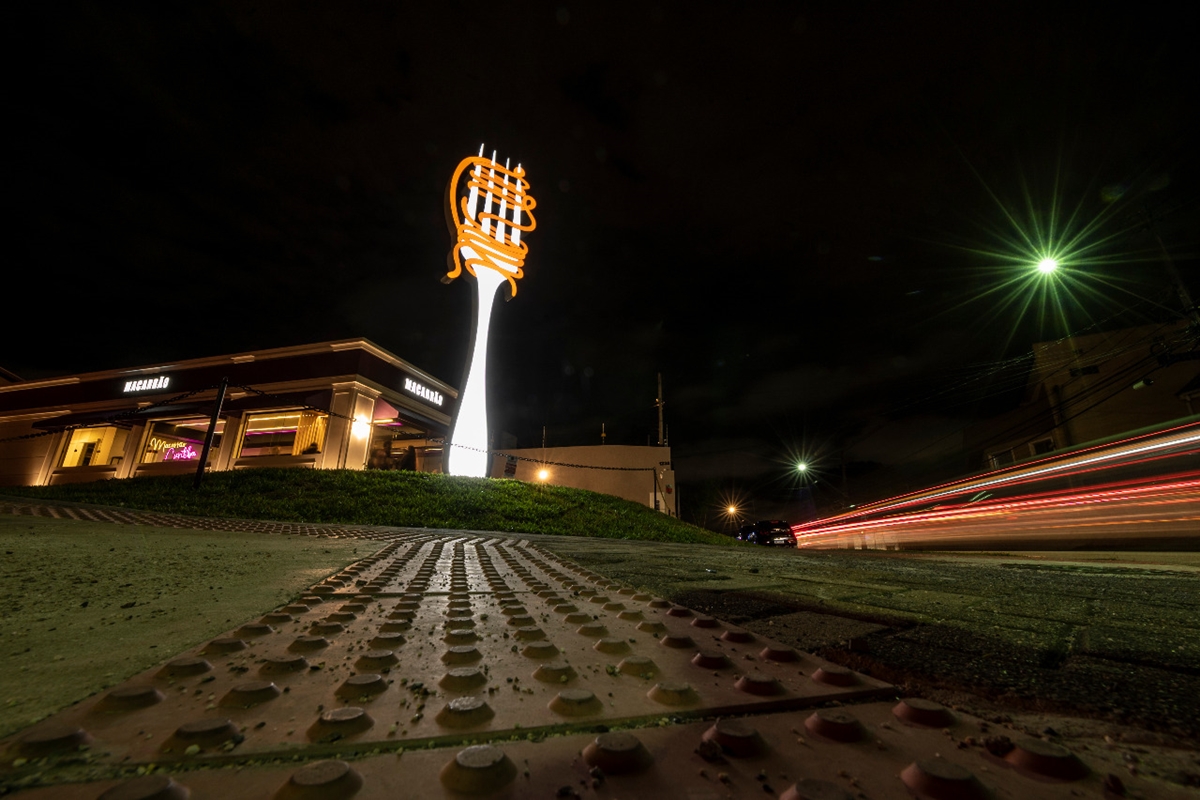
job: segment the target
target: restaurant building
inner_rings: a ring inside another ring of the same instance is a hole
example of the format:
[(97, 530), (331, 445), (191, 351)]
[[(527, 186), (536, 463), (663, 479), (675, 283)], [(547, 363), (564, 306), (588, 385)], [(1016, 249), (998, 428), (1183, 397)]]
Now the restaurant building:
[(210, 422), (219, 384), (226, 378), (229, 386), (215, 430), (208, 468), (215, 471), (256, 467), (291, 467), (329, 469), (403, 469), (440, 473), (458, 390), (367, 340), (352, 339), (23, 382), (7, 372), (0, 381), (0, 485), (46, 485), (138, 476), (195, 473)]

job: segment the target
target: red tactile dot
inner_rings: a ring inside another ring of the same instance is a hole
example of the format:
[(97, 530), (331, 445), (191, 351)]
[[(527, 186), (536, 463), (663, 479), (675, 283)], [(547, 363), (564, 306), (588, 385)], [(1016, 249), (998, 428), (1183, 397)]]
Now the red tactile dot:
[(162, 701), (165, 696), (155, 688), (150, 686), (130, 686), (115, 689), (109, 692), (98, 704), (98, 708), (107, 711), (125, 711), (149, 707)]
[(548, 706), (551, 711), (564, 716), (585, 716), (599, 713), (602, 709), (601, 703), (590, 690), (582, 689), (564, 689), (557, 694), (555, 698), (551, 700)]
[(681, 706), (693, 704), (698, 702), (698, 697), (694, 689), (688, 683), (663, 682), (657, 684), (647, 693), (647, 697), (661, 704), (671, 706)]
[(689, 609), (685, 607), (675, 606), (677, 607), (672, 607), (666, 612), (668, 616), (684, 618), (693, 616), (693, 612)]
[(901, 779), (911, 790), (934, 800), (974, 800), (986, 797), (987, 792), (968, 768), (937, 758), (916, 761), (904, 769), (900, 775)]
[(606, 637), (598, 640), (593, 646), (594, 650), (608, 654), (623, 654), (630, 651), (630, 645), (623, 639)]
[(463, 645), (459, 646), (452, 646), (443, 655), (441, 659), (444, 663), (471, 663), (480, 660), (482, 656), (476, 647), (469, 645)]
[(193, 742), (199, 744), (216, 744), (231, 738), (238, 733), (238, 729), (229, 719), (217, 718), (207, 718), (186, 723), (177, 728), (174, 735), (178, 739), (185, 742)]
[(88, 732), (78, 726), (67, 723), (51, 723), (40, 727), (21, 738), (17, 749), (23, 755), (36, 757), (78, 750), (82, 746), (92, 743), (92, 737)]
[(400, 662), (398, 658), (393, 651), (386, 649), (364, 651), (355, 662), (356, 669), (371, 672), (390, 668)]
[(371, 728), (375, 722), (364, 709), (353, 707), (344, 707), (323, 712), (318, 719), (309, 729), (307, 733), (310, 740), (318, 742), (334, 741), (361, 733)]
[(468, 696), (451, 700), (436, 716), (436, 721), (444, 727), (461, 728), (475, 727), (486, 723), (494, 716), (494, 712), (483, 697), (475, 696)]
[(1086, 777), (1089, 773), (1088, 767), (1084, 764), (1066, 748), (1057, 744), (1038, 739), (1021, 739), (1016, 742), (1014, 748), (1005, 756), (1005, 760), (1016, 767), (1041, 775), (1062, 780), (1071, 781)]
[(190, 795), (189, 789), (165, 775), (151, 775), (134, 778), (110, 788), (98, 796), (97, 800), (187, 800)]
[(677, 649), (690, 648), (696, 646), (694, 641), (690, 636), (669, 634), (664, 636), (659, 640), (661, 645), (671, 648)]
[(812, 675), (812, 680), (825, 684), (835, 686), (850, 686), (858, 683), (858, 679), (854, 672), (844, 667), (836, 665), (826, 665), (816, 669)]
[(536, 680), (547, 683), (566, 683), (575, 678), (577, 674), (570, 664), (562, 663), (554, 663), (552, 664), (542, 664), (534, 671), (533, 676)]
[(720, 669), (732, 666), (729, 658), (723, 653), (715, 651), (700, 651), (693, 656), (691, 663), (699, 667), (707, 669)]
[(373, 647), (381, 649), (389, 649), (394, 650), (406, 643), (406, 639), (401, 633), (395, 632), (384, 632), (378, 634), (371, 639), (370, 643)]
[(594, 622), (590, 622), (580, 626), (575, 632), (586, 637), (594, 638), (605, 637), (608, 633), (608, 629), (602, 623)]
[(758, 755), (766, 752), (767, 746), (761, 735), (745, 721), (737, 719), (718, 719), (702, 736), (703, 741), (712, 741), (720, 745), (725, 752), (731, 755), (739, 757), (746, 757)]
[(513, 781), (517, 774), (517, 766), (498, 748), (491, 745), (476, 745), (460, 751), (455, 758), (442, 769), (439, 776), (443, 786), (452, 791), (468, 794), (479, 794), (499, 791)]
[(714, 618), (710, 616), (698, 615), (691, 623), (692, 626), (699, 628), (715, 628), (720, 626), (720, 623)]
[(522, 648), (521, 654), (529, 658), (540, 659), (553, 658), (559, 654), (559, 648), (550, 642), (542, 640), (529, 642)]
[(848, 712), (838, 709), (819, 709), (806, 719), (805, 726), (810, 733), (840, 742), (853, 742), (862, 739), (865, 734), (865, 730), (855, 717)]
[(759, 657), (765, 660), (780, 662), (793, 662), (798, 660), (798, 656), (795, 650), (789, 647), (766, 646), (760, 653)]
[(334, 760), (326, 760), (309, 764), (293, 773), (288, 782), (281, 787), (275, 795), (275, 800), (347, 800), (355, 795), (363, 785), (363, 780), (360, 774), (344, 761)]
[(539, 628), (534, 626), (518, 627), (514, 633), (515, 638), (519, 640), (526, 641), (540, 640), (545, 639), (545, 633)]
[(588, 765), (600, 769), (605, 773), (616, 774), (637, 772), (649, 767), (654, 759), (639, 739), (631, 733), (622, 731), (604, 733), (600, 735), (583, 750), (583, 758)]
[(666, 627), (663, 623), (652, 621), (644, 621), (637, 626), (637, 630), (656, 635), (665, 633)]
[(229, 637), (215, 639), (209, 642), (205, 647), (202, 652), (207, 655), (221, 655), (244, 650), (247, 646), (245, 641), (239, 638)]
[(727, 630), (719, 637), (724, 641), (732, 643), (749, 643), (755, 640), (753, 634), (743, 630)]
[(954, 715), (944, 706), (936, 702), (919, 698), (903, 698), (893, 709), (893, 714), (899, 719), (905, 722), (928, 727), (943, 728), (953, 725), (956, 721)]
[(300, 655), (286, 655), (266, 658), (259, 668), (259, 673), (267, 675), (280, 675), (299, 672), (307, 669), (308, 663), (305, 657)]
[(439, 682), (439, 686), (448, 691), (466, 691), (477, 688), (486, 684), (488, 679), (480, 669), (473, 667), (463, 667), (448, 670)]
[(625, 658), (618, 664), (618, 669), (621, 673), (647, 679), (654, 677), (659, 671), (657, 665), (649, 657), (634, 655)]
[(348, 700), (363, 700), (386, 691), (388, 682), (378, 673), (365, 673), (350, 676), (335, 690), (338, 697)]
[(775, 678), (764, 673), (750, 672), (739, 677), (735, 683), (736, 688), (747, 693), (762, 696), (771, 696), (783, 694), (784, 689)]
[(309, 652), (323, 649), (329, 645), (328, 640), (320, 636), (302, 636), (297, 638), (289, 645), (288, 650), (295, 652)]
[(235, 686), (221, 699), (220, 704), (225, 707), (248, 708), (274, 699), (281, 694), (280, 689), (271, 681), (254, 681)]
[(240, 637), (258, 637), (267, 635), (274, 632), (274, 628), (270, 625), (262, 623), (248, 623), (239, 628), (234, 632)]

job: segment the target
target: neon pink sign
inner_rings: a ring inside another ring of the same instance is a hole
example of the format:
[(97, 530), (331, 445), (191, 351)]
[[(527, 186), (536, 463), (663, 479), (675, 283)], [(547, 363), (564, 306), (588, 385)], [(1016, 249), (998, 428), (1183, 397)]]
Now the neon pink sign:
[(170, 448), (164, 451), (163, 460), (194, 460), (198, 458), (198, 454), (192, 445), (188, 444), (178, 448)]

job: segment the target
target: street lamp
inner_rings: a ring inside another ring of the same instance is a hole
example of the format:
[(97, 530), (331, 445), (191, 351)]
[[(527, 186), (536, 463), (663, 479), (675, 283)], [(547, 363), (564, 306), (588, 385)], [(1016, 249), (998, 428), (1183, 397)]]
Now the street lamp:
[(796, 464), (796, 468), (797, 472), (802, 474), (808, 471), (808, 466), (806, 462), (801, 461)]
[(1044, 275), (1050, 275), (1059, 269), (1059, 263), (1057, 259), (1051, 256), (1047, 256), (1038, 261), (1036, 267), (1039, 272)]

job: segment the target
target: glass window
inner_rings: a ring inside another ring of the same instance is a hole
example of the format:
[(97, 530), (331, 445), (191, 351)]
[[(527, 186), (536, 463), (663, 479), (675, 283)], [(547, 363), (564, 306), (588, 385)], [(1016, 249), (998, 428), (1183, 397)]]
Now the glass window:
[(308, 455), (320, 453), (324, 445), (328, 414), (309, 411), (279, 411), (249, 415), (239, 457)]
[(113, 426), (76, 429), (72, 431), (63, 455), (61, 467), (108, 466), (119, 464), (123, 458), (128, 432), (124, 429)]
[(1014, 455), (1011, 449), (992, 454), (989, 456), (993, 469), (1010, 464), (1014, 462)]
[[(141, 458), (141, 463), (158, 463), (172, 461), (190, 461), (199, 459), (203, 449), (203, 444), (209, 424), (209, 418), (194, 418), (181, 420), (160, 421), (152, 423)], [(219, 447), (225, 420), (219, 420), (213, 442), (214, 448)]]
[(402, 470), (425, 472), (442, 472), (442, 440), (413, 423), (398, 418), (392, 419), (375, 420), (372, 431), (372, 437), (367, 465), (367, 469)]
[(1053, 439), (1045, 439), (1033, 443), (1032, 447), (1034, 455), (1039, 455), (1049, 453), (1054, 451), (1055, 447)]

